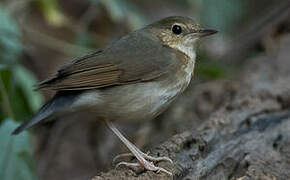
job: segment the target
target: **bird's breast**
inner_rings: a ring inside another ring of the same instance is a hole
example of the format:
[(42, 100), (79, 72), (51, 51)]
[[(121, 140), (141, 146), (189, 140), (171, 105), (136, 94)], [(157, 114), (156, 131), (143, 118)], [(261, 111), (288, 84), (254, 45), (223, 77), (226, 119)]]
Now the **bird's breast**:
[(90, 111), (93, 111), (97, 116), (101, 116), (104, 118), (121, 122), (128, 121), (133, 121), (148, 120), (152, 119), (164, 111), (175, 98), (182, 92), (183, 92), (190, 82), (193, 73), (194, 61), (190, 61), (182, 65), (178, 68), (177, 72), (173, 72), (170, 76), (158, 80), (119, 86), (97, 90), (93, 90), (82, 94), (74, 104), (74, 106), (89, 106)]
[(164, 111), (176, 97), (184, 91), (189, 84), (193, 74), (194, 64), (195, 60), (187, 59), (187, 63), (182, 64), (177, 70), (167, 77), (157, 80), (149, 82), (139, 83), (115, 88), (119, 88), (120, 95), (118, 100), (112, 103), (117, 111), (119, 111), (120, 117), (123, 116), (120, 114), (128, 114), (136, 120), (143, 119), (147, 119), (149, 120), (155, 117)]

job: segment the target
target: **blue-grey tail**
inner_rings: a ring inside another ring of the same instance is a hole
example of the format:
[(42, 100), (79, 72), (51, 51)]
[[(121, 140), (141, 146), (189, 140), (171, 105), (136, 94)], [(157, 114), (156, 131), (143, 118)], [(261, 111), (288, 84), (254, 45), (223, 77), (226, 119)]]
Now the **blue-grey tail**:
[(55, 108), (53, 106), (54, 102), (54, 98), (50, 100), (47, 103), (42, 106), (32, 119), (29, 120), (23, 123), (12, 132), (13, 135), (19, 134), (21, 132), (27, 128), (28, 128), (47, 118), (51, 115), (52, 115), (55, 110)]
[(55, 95), (55, 96), (42, 106), (32, 119), (29, 120), (25, 122), (15, 129), (12, 133), (12, 135), (14, 135), (18, 134), (24, 130), (40, 122), (41, 121), (51, 118), (52, 115), (57, 112), (61, 111), (74, 101), (74, 100), (77, 95), (77, 93), (68, 93), (65, 95), (61, 93), (59, 93)]

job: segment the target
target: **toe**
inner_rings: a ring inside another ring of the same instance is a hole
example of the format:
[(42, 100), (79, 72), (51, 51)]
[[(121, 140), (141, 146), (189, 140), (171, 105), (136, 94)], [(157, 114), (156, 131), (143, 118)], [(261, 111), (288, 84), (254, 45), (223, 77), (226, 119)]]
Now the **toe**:
[(115, 157), (114, 156), (113, 163), (114, 165), (118, 159), (126, 157), (133, 157), (135, 156), (131, 153), (123, 153), (125, 154), (120, 154)]
[(125, 162), (122, 162), (118, 163), (115, 167), (116, 169), (120, 167), (120, 166), (124, 166), (132, 168), (135, 167), (140, 167), (140, 163), (131, 163)]

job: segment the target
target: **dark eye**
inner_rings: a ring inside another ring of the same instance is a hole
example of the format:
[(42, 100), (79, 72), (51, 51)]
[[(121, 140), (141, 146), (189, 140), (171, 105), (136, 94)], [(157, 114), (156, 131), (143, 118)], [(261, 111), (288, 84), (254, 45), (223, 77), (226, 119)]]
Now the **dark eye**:
[(174, 34), (178, 34), (177, 35), (182, 33), (182, 29), (181, 26), (177, 25), (175, 25), (172, 27), (172, 31)]

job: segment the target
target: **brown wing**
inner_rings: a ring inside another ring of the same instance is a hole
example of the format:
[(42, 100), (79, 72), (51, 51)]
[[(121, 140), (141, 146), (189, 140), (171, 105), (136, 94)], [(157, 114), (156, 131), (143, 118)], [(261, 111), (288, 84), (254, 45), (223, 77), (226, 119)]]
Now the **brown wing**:
[(72, 63), (61, 68), (55, 76), (51, 78), (41, 82), (38, 85), (38, 89), (42, 89), (65, 90), (82, 90), (89, 89), (98, 88), (110, 85), (114, 85), (117, 84), (120, 75), (122, 71), (118, 69), (117, 65), (112, 64), (103, 62), (104, 63), (97, 64), (90, 59), (96, 59), (97, 56), (102, 53), (102, 51), (98, 51), (91, 54), (83, 57), (72, 62)]
[(53, 77), (40, 83), (38, 87), (39, 89), (46, 88), (44, 89), (63, 90), (86, 90), (118, 85), (128, 84), (134, 82), (149, 81), (161, 76), (162, 75), (171, 71), (172, 67), (176, 64), (177, 56), (181, 55), (171, 48), (165, 47), (145, 37), (136, 36), (134, 33), (121, 39), (114, 44), (110, 48), (103, 51), (99, 51), (74, 61), (70, 64), (60, 69), (57, 74)]

